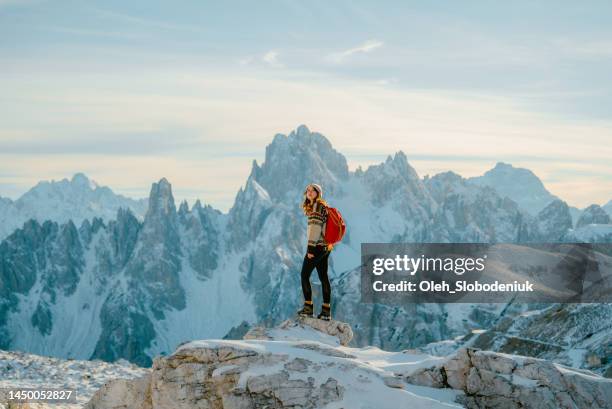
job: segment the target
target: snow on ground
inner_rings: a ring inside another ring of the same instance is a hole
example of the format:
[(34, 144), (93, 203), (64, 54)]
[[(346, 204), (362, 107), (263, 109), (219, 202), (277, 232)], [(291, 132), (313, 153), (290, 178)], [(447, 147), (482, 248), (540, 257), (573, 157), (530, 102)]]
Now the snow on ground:
[[(32, 409), (44, 408), (55, 409), (74, 409), (79, 408), (90, 399), (94, 392), (109, 380), (118, 378), (131, 379), (140, 377), (146, 374), (149, 370), (132, 364), (124, 360), (113, 363), (109, 363), (97, 360), (92, 361), (80, 360), (67, 360), (30, 354), (17, 351), (0, 351), (0, 388), (14, 388), (18, 387), (25, 388), (74, 388), (77, 392), (77, 404), (44, 404), (31, 405)], [(0, 409), (4, 409), (1, 402)]]
[[(418, 369), (439, 366), (445, 363), (450, 357), (434, 356), (414, 350), (390, 352), (375, 347), (353, 348), (339, 345), (338, 339), (307, 326), (289, 326), (284, 328), (269, 329), (266, 333), (267, 339), (223, 340), (218, 339), (196, 340), (184, 343), (178, 347), (177, 352), (198, 348), (214, 349), (228, 347), (239, 350), (246, 350), (275, 357), (286, 356), (292, 359), (275, 359), (255, 360), (240, 373), (238, 385), (244, 387), (250, 377), (276, 374), (287, 368), (287, 362), (295, 362), (296, 358), (313, 363), (300, 369), (290, 371), (290, 380), (307, 380), (312, 377), (317, 385), (323, 385), (331, 378), (336, 380), (345, 390), (342, 400), (328, 403), (325, 409), (358, 408), (394, 409), (398, 407), (423, 408), (458, 408), (463, 407), (455, 401), (462, 391), (450, 389), (439, 389), (408, 384), (402, 380)], [(78, 404), (64, 405), (31, 406), (35, 408), (76, 409), (88, 401), (96, 390), (110, 379), (135, 379), (147, 374), (148, 369), (135, 366), (125, 361), (114, 363), (94, 361), (65, 360), (18, 352), (0, 351), (0, 388), (15, 387), (32, 387), (73, 388), (77, 390)], [(608, 381), (590, 372), (554, 364), (556, 368), (569, 376), (602, 382)], [(515, 374), (506, 378), (515, 385), (534, 388), (538, 382)], [(238, 367), (230, 360), (216, 368), (212, 376), (222, 376), (225, 372), (234, 370)], [(520, 365), (528, 358), (515, 355), (483, 351), (482, 353), (509, 358)]]
[[(464, 406), (454, 402), (460, 391), (444, 389), (439, 389), (403, 384), (399, 387), (392, 387), (387, 384), (387, 379), (398, 379), (395, 375), (406, 375), (420, 368), (429, 367), (442, 362), (446, 359), (412, 351), (388, 352), (375, 347), (356, 348), (339, 346), (336, 338), (307, 327), (290, 327), (286, 329), (272, 329), (267, 334), (274, 340), (198, 340), (183, 344), (177, 350), (196, 348), (211, 348), (228, 347), (260, 353), (269, 353), (275, 355), (287, 355), (293, 359), (300, 358), (314, 363), (319, 367), (317, 371), (291, 372), (291, 380), (314, 378), (317, 384), (323, 384), (330, 378), (336, 379), (346, 390), (342, 401), (329, 403), (325, 409), (360, 408), (394, 409), (409, 402), (411, 408), (460, 408)], [(241, 373), (239, 384), (244, 387), (248, 378), (255, 376), (271, 375), (281, 370), (286, 362), (282, 361), (272, 365), (251, 365), (247, 371)]]
[[(396, 408), (399, 402), (411, 402), (411, 408), (458, 408), (463, 406), (453, 402), (459, 391), (437, 389), (403, 384), (401, 388), (390, 387), (385, 380), (399, 373), (406, 374), (419, 368), (432, 366), (444, 359), (412, 351), (388, 352), (375, 347), (357, 348), (339, 346), (337, 338), (306, 327), (295, 327), (284, 330), (278, 329), (270, 330), (275, 340), (196, 340), (183, 344), (178, 348), (229, 346), (234, 348), (251, 350), (261, 353), (286, 354), (294, 358), (302, 358), (320, 364), (320, 371), (313, 373), (292, 372), (292, 380), (313, 376), (323, 384), (330, 376), (347, 388), (344, 400), (327, 405), (327, 409), (346, 408), (375, 407), (379, 409)], [(0, 388), (19, 387), (76, 388), (78, 404), (62, 404), (32, 405), (31, 408), (75, 409), (82, 407), (103, 384), (112, 379), (133, 379), (145, 375), (150, 369), (139, 367), (122, 360), (115, 363), (99, 361), (66, 360), (13, 351), (0, 351)], [(280, 370), (275, 366), (254, 366), (242, 375), (242, 379), (255, 375), (261, 375)], [(217, 372), (233, 368), (221, 367)]]

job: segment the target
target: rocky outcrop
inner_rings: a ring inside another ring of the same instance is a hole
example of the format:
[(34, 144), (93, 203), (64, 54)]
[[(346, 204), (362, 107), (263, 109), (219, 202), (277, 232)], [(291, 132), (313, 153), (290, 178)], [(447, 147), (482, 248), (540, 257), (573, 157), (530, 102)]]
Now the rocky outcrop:
[[(340, 342), (348, 343), (352, 332), (348, 324), (335, 321), (325, 322), (313, 319), (301, 319), (297, 321), (286, 321), (274, 330), (252, 329), (244, 341), (216, 340), (191, 341), (180, 346), (171, 356), (155, 358), (150, 374), (137, 380), (116, 380), (108, 383), (95, 394), (85, 407), (89, 409), (143, 409), (222, 408), (226, 409), (269, 408), (301, 408), (342, 407), (346, 408), (361, 407), (392, 408), (399, 407), (426, 408), (445, 408), (448, 404), (423, 396), (418, 396), (403, 389), (405, 384), (401, 378), (371, 364), (350, 352), (364, 353), (376, 360), (373, 350), (365, 351), (337, 346)], [(388, 353), (378, 350), (381, 355)], [(423, 355), (420, 359), (430, 357)]]
[(342, 346), (350, 341), (352, 330), (348, 324), (336, 321), (326, 322), (314, 319), (286, 320), (276, 328), (255, 327), (247, 333), (244, 340), (201, 340), (184, 343), (170, 356), (156, 358), (149, 375), (133, 380), (118, 379), (105, 384), (86, 405), (86, 409), (143, 409), (222, 408), (226, 409), (269, 408), (352, 408), (359, 407), (380, 409), (406, 407), (418, 409), (455, 407), (460, 404), (468, 408), (609, 408), (612, 401), (612, 381), (585, 370), (574, 369), (539, 359), (465, 348), (446, 358), (435, 357), (412, 350), (388, 352), (371, 347), (361, 349)]
[(351, 327), (346, 323), (335, 320), (326, 321), (318, 319), (305, 317), (299, 317), (295, 320), (287, 320), (282, 323), (276, 328), (272, 329), (264, 327), (255, 327), (246, 333), (243, 339), (264, 339), (268, 340), (277, 339), (287, 339), (286, 336), (295, 332), (286, 330), (294, 329), (304, 329), (309, 327), (320, 332), (322, 336), (327, 336), (333, 338), (337, 338), (337, 345), (347, 346), (353, 338), (353, 332)]
[(404, 377), (407, 382), (418, 385), (439, 388), (449, 388), (462, 390), (466, 394), (458, 397), (458, 401), (469, 408), (600, 408), (609, 408), (612, 401), (612, 380), (602, 378), (591, 372), (568, 368), (545, 360), (464, 348), (442, 364), (418, 370)]

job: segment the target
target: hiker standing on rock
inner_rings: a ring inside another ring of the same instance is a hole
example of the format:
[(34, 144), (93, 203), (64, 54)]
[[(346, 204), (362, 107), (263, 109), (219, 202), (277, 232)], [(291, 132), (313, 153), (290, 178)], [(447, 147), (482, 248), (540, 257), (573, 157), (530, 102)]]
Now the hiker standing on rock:
[(321, 312), (317, 318), (327, 320), (331, 320), (331, 310), (330, 306), (331, 298), (331, 287), (328, 275), (328, 259), (333, 246), (325, 240), (326, 225), (328, 220), (328, 208), (327, 204), (322, 197), (322, 189), (320, 185), (311, 182), (306, 188), (304, 195), (304, 201), (302, 205), (303, 210), (307, 218), (307, 236), (308, 240), (307, 249), (307, 253), (304, 258), (301, 273), (301, 281), (304, 298), (304, 305), (302, 309), (298, 311), (298, 315), (312, 317), (313, 311), (312, 291), (310, 281), (310, 277), (314, 268), (316, 268), (322, 286), (323, 298), (323, 302)]

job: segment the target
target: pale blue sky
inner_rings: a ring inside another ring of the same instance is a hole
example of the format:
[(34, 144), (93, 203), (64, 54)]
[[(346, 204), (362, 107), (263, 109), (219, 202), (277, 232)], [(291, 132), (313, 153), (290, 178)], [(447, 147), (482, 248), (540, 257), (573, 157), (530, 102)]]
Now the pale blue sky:
[(608, 1), (445, 2), (279, 1), (254, 2), (54, 1), (0, 0), (0, 196), (16, 197), (40, 179), (59, 179), (80, 171), (121, 193), (144, 197), (152, 181), (166, 175), (173, 184), (179, 198), (201, 199), (226, 211), (249, 173), (252, 158), (262, 161), (265, 147), (276, 132), (287, 133), (302, 123), (326, 135), (348, 159), (351, 169), (383, 160), (386, 155), (402, 149), (421, 176), (451, 169), (465, 176), (481, 174), (500, 160), (532, 169), (554, 193), (576, 206), (607, 202), (612, 196), (612, 3)]

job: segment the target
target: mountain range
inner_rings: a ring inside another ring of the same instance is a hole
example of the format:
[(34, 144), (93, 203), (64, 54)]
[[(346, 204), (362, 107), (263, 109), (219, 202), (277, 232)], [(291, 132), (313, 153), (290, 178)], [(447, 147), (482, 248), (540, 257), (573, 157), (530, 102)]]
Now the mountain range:
[(82, 173), (77, 173), (70, 180), (64, 179), (57, 181), (42, 181), (14, 201), (8, 198), (0, 197), (0, 239), (4, 238), (16, 229), (22, 227), (25, 222), (31, 219), (41, 222), (51, 220), (62, 223), (70, 220), (78, 224), (85, 220), (90, 220), (97, 217), (107, 220), (115, 218), (118, 208), (130, 209), (141, 220), (146, 210), (147, 200), (135, 200), (116, 194), (108, 187), (100, 186)]
[[(503, 333), (499, 326), (502, 318), (546, 315), (549, 308), (559, 308), (567, 313), (540, 322), (540, 327), (559, 325), (562, 317), (589, 323), (590, 337), (597, 341), (572, 354), (575, 343), (567, 342), (546, 357), (603, 372), (610, 371), (609, 346), (612, 333), (598, 311), (569, 311), (566, 306), (483, 304), (415, 304), (402, 307), (360, 303), (359, 282), (360, 246), (361, 242), (497, 242), (612, 241), (610, 215), (598, 204), (588, 207), (573, 219), (571, 207), (548, 192), (532, 172), (501, 163), (479, 178), (466, 179), (451, 171), (421, 179), (401, 150), (379, 164), (350, 171), (345, 157), (334, 149), (327, 137), (301, 126), (288, 135), (277, 134), (266, 148), (264, 163), (253, 162), (247, 182), (241, 187), (229, 212), (224, 213), (198, 201), (190, 207), (185, 201), (176, 206), (170, 182), (163, 178), (152, 185), (147, 203), (124, 198), (96, 185), (80, 174), (68, 181), (41, 183), (15, 202), (3, 199), (0, 215), (6, 236), (0, 245), (0, 349), (14, 349), (65, 358), (116, 360), (123, 358), (147, 367), (155, 356), (168, 354), (184, 341), (206, 338), (240, 338), (255, 322), (272, 326), (293, 315), (302, 302), (299, 273), (305, 249), (305, 220), (300, 207), (304, 185), (316, 181), (324, 187), (324, 198), (341, 210), (348, 227), (346, 238), (334, 250), (330, 264), (333, 315), (352, 324), (357, 346), (376, 345), (385, 349), (420, 348), (472, 334), (474, 330)], [(520, 328), (507, 328), (507, 336), (520, 341)], [(494, 350), (500, 346), (491, 342), (487, 348)]]

